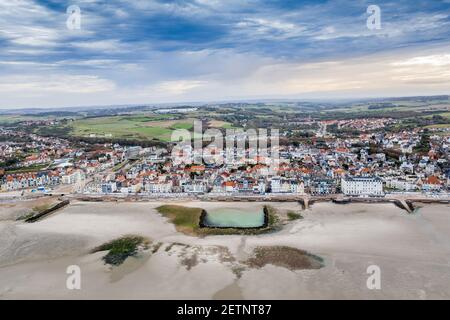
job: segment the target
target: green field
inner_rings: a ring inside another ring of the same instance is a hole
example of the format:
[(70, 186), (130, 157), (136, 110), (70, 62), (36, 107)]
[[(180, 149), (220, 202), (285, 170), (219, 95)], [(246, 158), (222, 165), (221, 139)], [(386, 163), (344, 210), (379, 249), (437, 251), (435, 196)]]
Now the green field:
[(44, 120), (53, 119), (56, 117), (35, 117), (31, 116), (13, 115), (0, 115), (0, 124), (11, 124), (20, 122), (25, 121), (32, 120), (36, 121), (37, 120)]
[(7, 174), (17, 174), (22, 173), (37, 172), (45, 169), (50, 165), (48, 164), (37, 164), (39, 165), (34, 165), (30, 166), (6, 171)]
[(446, 128), (450, 128), (450, 124), (438, 124), (434, 125), (430, 125), (425, 127), (425, 128), (440, 129)]
[[(174, 130), (184, 129), (192, 131), (195, 119), (192, 114), (189, 117), (183, 118), (170, 115), (114, 116), (87, 118), (76, 120), (68, 124), (71, 136), (85, 137), (89, 137), (146, 140), (153, 139), (159, 140), (163, 142), (167, 142), (171, 141), (171, 136)], [(213, 128), (228, 129), (235, 128), (232, 123), (224, 121), (212, 120), (209, 123), (209, 127)]]
[(232, 123), (224, 121), (216, 120), (212, 120), (208, 122), (209, 127), (213, 128), (230, 129), (235, 128)]
[(70, 114), (71, 115), (59, 114), (56, 111), (55, 114), (22, 114), (24, 115), (18, 114), (0, 114), (0, 125), (4, 125), (17, 124), (26, 121), (37, 121), (56, 120), (65, 118), (69, 118), (74, 119), (83, 117), (82, 115)]
[(382, 102), (387, 103), (391, 103), (391, 106), (385, 106), (378, 109), (371, 109), (370, 106), (376, 106), (378, 102), (356, 103), (349, 103), (348, 105), (342, 106), (330, 111), (337, 111), (349, 113), (362, 112), (375, 112), (377, 111), (388, 112), (423, 111), (441, 110), (446, 108), (450, 105), (450, 100), (434, 100), (430, 99), (425, 102), (421, 101), (399, 100), (391, 101), (387, 100)]
[(194, 119), (190, 118), (182, 119), (178, 119), (165, 115), (158, 115), (156, 116), (118, 116), (91, 118), (76, 120), (69, 125), (71, 129), (71, 135), (75, 136), (90, 137), (105, 137), (118, 138), (141, 139), (155, 139), (166, 142), (170, 141), (172, 132), (177, 129), (192, 129)]

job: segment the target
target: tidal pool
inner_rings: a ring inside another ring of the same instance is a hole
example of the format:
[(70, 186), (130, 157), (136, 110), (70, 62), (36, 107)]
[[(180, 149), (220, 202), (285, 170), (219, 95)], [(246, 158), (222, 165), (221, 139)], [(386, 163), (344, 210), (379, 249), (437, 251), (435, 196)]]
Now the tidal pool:
[(257, 228), (265, 226), (265, 216), (263, 208), (246, 209), (234, 208), (218, 208), (216, 209), (208, 209), (203, 221), (203, 224), (207, 227), (232, 228)]

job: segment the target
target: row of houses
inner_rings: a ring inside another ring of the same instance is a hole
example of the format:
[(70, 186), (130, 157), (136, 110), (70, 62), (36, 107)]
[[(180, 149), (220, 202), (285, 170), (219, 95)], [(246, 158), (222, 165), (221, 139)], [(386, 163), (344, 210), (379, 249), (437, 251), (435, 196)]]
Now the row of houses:
[(56, 170), (51, 171), (44, 171), (33, 173), (24, 173), (10, 174), (0, 180), (0, 191), (14, 191), (32, 188), (45, 187), (53, 187), (62, 184), (74, 184), (84, 180), (86, 176), (82, 170), (68, 170), (63, 172)]
[(324, 178), (299, 180), (276, 176), (270, 179), (240, 179), (215, 183), (211, 187), (206, 179), (200, 179), (186, 180), (182, 181), (169, 179), (162, 179), (144, 180), (136, 179), (132, 182), (122, 183), (118, 183), (114, 181), (101, 183), (101, 193), (112, 193), (116, 192), (127, 193), (132, 193), (143, 192), (155, 194), (162, 193), (185, 193), (198, 194), (209, 193), (220, 194), (222, 193), (233, 194), (241, 193), (246, 194), (264, 194), (268, 193), (279, 194), (295, 194), (302, 195), (307, 193), (313, 195), (320, 195), (335, 194), (340, 192), (348, 196), (384, 196), (386, 189), (394, 189), (400, 191), (438, 191), (442, 186), (442, 182), (436, 177), (429, 177), (420, 183), (400, 179), (390, 179), (386, 181), (376, 176), (346, 176), (340, 179), (330, 179)]

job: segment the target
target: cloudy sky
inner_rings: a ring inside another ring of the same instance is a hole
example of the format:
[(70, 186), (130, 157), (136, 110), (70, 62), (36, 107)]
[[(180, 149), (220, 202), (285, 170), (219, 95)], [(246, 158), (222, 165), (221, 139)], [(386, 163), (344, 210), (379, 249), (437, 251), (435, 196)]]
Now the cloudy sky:
[[(177, 102), (280, 98), (321, 99), (441, 94), (450, 94), (450, 0), (402, 0), (388, 1), (338, 0), (334, 1), (268, 0), (79, 0), (0, 0), (0, 108), (41, 107)], [(367, 7), (374, 4), (381, 8), (381, 30), (370, 30), (367, 26)], [(67, 7), (77, 4), (81, 10), (81, 28), (72, 30), (67, 27)]]

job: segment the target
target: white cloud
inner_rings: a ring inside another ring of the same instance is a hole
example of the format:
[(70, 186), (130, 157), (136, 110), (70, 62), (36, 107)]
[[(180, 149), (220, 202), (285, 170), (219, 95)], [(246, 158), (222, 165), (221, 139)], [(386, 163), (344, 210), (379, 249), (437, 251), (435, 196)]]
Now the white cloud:
[[(345, 92), (350, 95), (382, 96), (391, 95), (391, 92), (396, 91), (396, 95), (424, 93), (431, 88), (424, 88), (423, 85), (433, 84), (432, 92), (450, 92), (450, 69), (441, 67), (450, 64), (449, 56), (444, 54), (437, 54), (420, 57), (410, 57), (403, 52), (387, 53), (360, 58), (336, 60), (317, 63), (283, 63), (263, 66), (245, 81), (243, 87), (247, 87), (254, 96), (260, 93), (275, 95), (301, 95), (307, 93), (312, 93), (319, 97), (322, 93), (338, 95)], [(398, 60), (407, 58), (402, 63)], [(440, 49), (445, 52), (448, 48)]]
[(21, 75), (19, 76), (9, 76), (0, 78), (0, 92), (18, 94), (26, 96), (26, 95), (30, 94), (34, 96), (39, 95), (47, 96), (53, 94), (58, 94), (75, 93), (79, 94), (94, 93), (115, 90), (115, 84), (109, 80), (100, 78), (96, 76), (84, 75), (55, 75), (27, 76)]
[(30, 46), (53, 46), (59, 38), (59, 34), (55, 29), (44, 26), (40, 26), (34, 23), (37, 19), (41, 19), (43, 21), (54, 21), (54, 16), (49, 10), (44, 7), (37, 4), (32, 1), (24, 0), (0, 0), (0, 20), (2, 24), (0, 30), (0, 37), (8, 40), (16, 44)]
[(405, 61), (401, 61), (395, 62), (391, 65), (396, 66), (415, 66), (424, 65), (439, 66), (443, 66), (450, 65), (450, 54), (442, 54), (440, 55), (434, 55), (422, 56), (411, 58)]
[(16, 61), (12, 60), (7, 60), (9, 61), (0, 61), (0, 65), (16, 67), (52, 67), (56, 65), (53, 63), (45, 63), (30, 61), (19, 61), (21, 60)]
[(281, 20), (266, 18), (248, 18), (241, 21), (236, 24), (237, 29), (235, 30), (236, 36), (255, 37), (259, 38), (272, 39), (286, 39), (303, 35), (306, 29), (304, 26)]
[(113, 39), (109, 39), (109, 40), (87, 41), (74, 42), (71, 44), (73, 47), (94, 51), (100, 51), (106, 53), (103, 51), (115, 52), (119, 52), (124, 50), (126, 46), (119, 41)]
[(149, 87), (148, 91), (157, 95), (163, 96), (182, 95), (194, 89), (207, 85), (207, 82), (203, 81), (195, 80), (175, 80), (171, 81), (164, 81), (156, 84)]
[(60, 34), (55, 30), (50, 28), (33, 26), (16, 26), (11, 28), (7, 27), (0, 31), (0, 34), (6, 39), (15, 44), (25, 46), (38, 47), (40, 48), (45, 47), (49, 47), (57, 45), (60, 38)]

